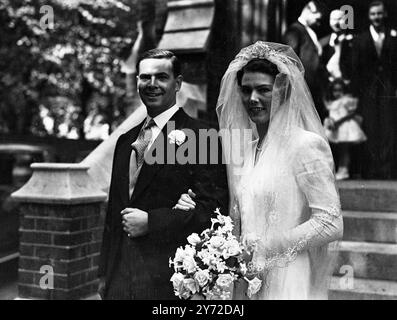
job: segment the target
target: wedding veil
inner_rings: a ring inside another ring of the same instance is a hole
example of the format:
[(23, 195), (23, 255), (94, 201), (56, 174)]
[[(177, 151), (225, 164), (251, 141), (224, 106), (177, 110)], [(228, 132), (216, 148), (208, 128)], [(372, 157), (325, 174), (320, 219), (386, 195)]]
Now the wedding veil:
[[(228, 170), (228, 176), (232, 202), (236, 195), (235, 187), (242, 174), (243, 158), (247, 151), (246, 146), (253, 140), (258, 138), (256, 126), (251, 120), (243, 105), (237, 80), (237, 73), (249, 62), (254, 59), (266, 59), (275, 64), (280, 72), (276, 77), (273, 89), (270, 120), (268, 132), (265, 143), (270, 140), (273, 145), (283, 146), (284, 142), (298, 127), (321, 136), (326, 142), (327, 139), (319, 117), (314, 105), (312, 97), (304, 78), (304, 67), (292, 48), (286, 45), (276, 43), (259, 41), (254, 44), (242, 49), (236, 57), (230, 64), (222, 79), (220, 92), (216, 110), (218, 117), (220, 132)], [(234, 218), (238, 224), (239, 217)], [(232, 203), (231, 209), (236, 205)]]
[[(321, 197), (320, 201), (309, 199), (318, 211), (318, 221), (312, 221), (301, 228), (301, 232), (305, 233), (305, 237), (289, 245), (285, 252), (264, 259), (267, 268), (287, 266), (294, 259), (303, 247), (310, 251), (315, 286), (324, 287), (325, 275), (330, 273), (329, 237), (339, 226), (333, 227), (332, 222), (334, 218), (339, 221), (340, 209), (339, 199), (333, 179), (334, 166), (330, 148), (322, 124), (315, 108), (311, 94), (304, 79), (304, 68), (299, 58), (289, 46), (276, 43), (258, 41), (254, 44), (243, 49), (230, 64), (222, 80), (220, 93), (216, 109), (227, 167), (231, 203), (230, 214), (234, 221), (237, 234), (247, 232), (247, 228), (254, 230), (264, 239), (271, 237), (289, 235), (296, 224), (299, 214), (298, 209), (304, 207), (300, 198), (300, 188), (303, 183), (309, 193)], [(273, 86), (269, 128), (256, 162), (252, 161), (255, 151), (252, 144), (259, 139), (256, 125), (251, 120), (243, 105), (237, 80), (237, 73), (252, 59), (266, 59), (276, 65), (279, 71)], [(308, 136), (310, 141), (318, 142), (322, 151), (316, 160), (317, 149), (310, 144), (299, 143), (301, 136)], [(309, 175), (303, 174), (297, 178), (297, 168), (303, 168), (310, 171)], [(316, 247), (305, 246), (312, 235), (316, 240)], [(250, 225), (240, 225), (246, 214), (250, 214)], [(325, 233), (324, 242), (313, 233)], [(265, 221), (266, 228), (259, 225), (261, 221)], [(299, 153), (299, 157), (294, 156)]]

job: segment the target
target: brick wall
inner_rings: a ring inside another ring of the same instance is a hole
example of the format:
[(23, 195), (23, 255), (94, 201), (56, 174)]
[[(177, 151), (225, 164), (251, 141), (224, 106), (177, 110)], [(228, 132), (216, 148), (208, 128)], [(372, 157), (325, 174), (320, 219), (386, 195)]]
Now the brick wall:
[[(104, 209), (103, 204), (83, 204), (66, 206), (62, 205), (36, 204), (21, 204), (20, 217), (20, 247), (19, 270), (19, 283), (18, 288), (20, 297), (25, 298), (58, 299), (77, 299), (94, 294), (97, 290), (98, 282), (97, 275), (102, 233), (102, 224), (100, 211)], [(40, 285), (40, 280), (48, 274), (40, 271), (43, 266), (52, 266), (54, 274), (54, 289), (43, 289)]]

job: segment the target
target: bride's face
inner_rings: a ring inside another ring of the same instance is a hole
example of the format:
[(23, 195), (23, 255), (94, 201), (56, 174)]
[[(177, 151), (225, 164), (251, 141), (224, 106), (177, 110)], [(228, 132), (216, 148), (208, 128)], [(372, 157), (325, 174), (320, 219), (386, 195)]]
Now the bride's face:
[(275, 81), (275, 77), (265, 73), (257, 72), (248, 72), (250, 71), (244, 73), (241, 82), (241, 94), (244, 106), (246, 109), (252, 121), (257, 124), (267, 124), (270, 120), (273, 86)]

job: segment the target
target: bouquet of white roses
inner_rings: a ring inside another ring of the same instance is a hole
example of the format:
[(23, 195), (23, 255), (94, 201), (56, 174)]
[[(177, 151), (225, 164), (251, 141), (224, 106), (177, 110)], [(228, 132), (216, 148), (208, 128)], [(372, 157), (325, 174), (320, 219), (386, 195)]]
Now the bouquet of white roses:
[(243, 258), (244, 247), (238, 242), (236, 238), (232, 233), (234, 227), (230, 217), (221, 215), (218, 208), (215, 212), (218, 217), (211, 219), (212, 224), (210, 228), (205, 230), (199, 235), (195, 233), (191, 234), (187, 239), (188, 243), (185, 248), (181, 247), (177, 249), (174, 259), (170, 259), (170, 264), (174, 269), (174, 273), (171, 279), (174, 289), (175, 295), (182, 299), (188, 299), (196, 295), (203, 297), (208, 300), (220, 299), (225, 300), (231, 298), (231, 292), (234, 282), (242, 278), (246, 280), (249, 284), (247, 293), (249, 297), (258, 292), (263, 282), (256, 277), (250, 281), (247, 276), (247, 265)]

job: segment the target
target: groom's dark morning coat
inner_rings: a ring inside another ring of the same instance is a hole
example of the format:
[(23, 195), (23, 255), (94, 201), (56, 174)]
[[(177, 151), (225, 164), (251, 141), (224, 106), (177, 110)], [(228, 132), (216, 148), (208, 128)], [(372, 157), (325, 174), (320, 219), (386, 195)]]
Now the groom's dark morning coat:
[[(186, 238), (193, 232), (199, 233), (210, 226), (214, 210), (219, 207), (223, 214), (227, 214), (228, 198), (228, 192), (225, 166), (221, 163), (221, 150), (219, 142), (218, 164), (148, 164), (144, 162), (133, 192), (131, 199), (129, 199), (129, 160), (131, 152), (131, 145), (136, 139), (144, 122), (119, 137), (115, 149), (107, 213), (106, 217), (99, 272), (99, 276), (106, 276), (105, 298), (128, 299), (176, 299), (170, 279), (173, 273), (169, 265), (169, 258), (174, 256), (176, 249), (180, 246), (187, 244)], [(128, 238), (122, 227), (121, 211), (126, 207), (137, 208), (148, 212), (148, 235), (136, 238)], [(196, 133), (197, 159), (201, 151), (198, 142), (198, 130), (204, 128), (209, 128), (199, 121), (191, 118), (180, 108), (169, 121), (175, 121), (175, 130), (191, 129)], [(171, 210), (182, 194), (187, 192), (190, 187), (196, 194), (196, 209), (189, 211)], [(166, 125), (162, 131), (164, 138), (164, 145), (170, 147)], [(209, 157), (209, 142), (203, 145), (207, 148), (207, 160)], [(158, 137), (150, 149), (160, 141)]]

